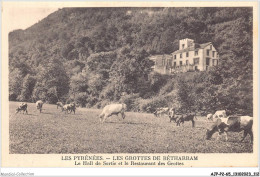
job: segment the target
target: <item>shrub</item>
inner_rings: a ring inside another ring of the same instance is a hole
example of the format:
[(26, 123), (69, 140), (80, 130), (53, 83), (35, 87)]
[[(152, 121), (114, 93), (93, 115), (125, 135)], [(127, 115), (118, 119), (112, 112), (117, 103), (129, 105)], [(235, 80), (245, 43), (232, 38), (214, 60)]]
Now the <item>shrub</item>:
[(137, 100), (138, 100), (139, 96), (139, 94), (129, 94), (131, 95), (126, 95), (121, 97), (120, 101), (121, 103), (125, 103), (127, 106), (127, 111), (133, 111), (138, 112), (139, 110), (139, 104)]
[(142, 112), (149, 112), (151, 113), (155, 111), (157, 109), (155, 108), (162, 107), (167, 107), (168, 105), (167, 101), (164, 96), (159, 96), (151, 99), (141, 100), (139, 102), (139, 107)]

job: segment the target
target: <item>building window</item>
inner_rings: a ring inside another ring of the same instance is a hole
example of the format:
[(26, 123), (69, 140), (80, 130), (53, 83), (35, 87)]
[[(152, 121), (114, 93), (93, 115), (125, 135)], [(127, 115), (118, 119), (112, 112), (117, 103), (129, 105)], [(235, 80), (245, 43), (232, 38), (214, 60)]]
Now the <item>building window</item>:
[(180, 55), (180, 58), (182, 58), (182, 52)]
[(189, 53), (187, 51), (186, 56), (187, 57), (189, 57)]
[(215, 57), (215, 51), (212, 52), (212, 57)]
[(186, 61), (186, 65), (189, 65), (189, 61), (187, 59)]
[(172, 59), (169, 59), (169, 66), (172, 66)]
[(193, 55), (197, 56), (198, 55), (198, 51), (195, 51), (195, 54)]
[(213, 65), (216, 66), (218, 65), (218, 60), (216, 59), (213, 60)]
[(199, 58), (194, 58), (194, 65), (199, 64)]
[(212, 50), (212, 45), (210, 45), (210, 50)]
[(174, 69), (176, 66), (176, 62), (174, 62)]
[(165, 66), (165, 59), (162, 59), (162, 66)]
[(209, 66), (210, 64), (210, 58), (206, 58), (206, 65)]
[(185, 45), (186, 44), (182, 44), (182, 49), (184, 49)]
[(182, 61), (180, 61), (180, 66), (182, 66)]
[(210, 50), (207, 50), (207, 56), (209, 56)]
[(174, 59), (176, 59), (176, 55), (174, 55)]

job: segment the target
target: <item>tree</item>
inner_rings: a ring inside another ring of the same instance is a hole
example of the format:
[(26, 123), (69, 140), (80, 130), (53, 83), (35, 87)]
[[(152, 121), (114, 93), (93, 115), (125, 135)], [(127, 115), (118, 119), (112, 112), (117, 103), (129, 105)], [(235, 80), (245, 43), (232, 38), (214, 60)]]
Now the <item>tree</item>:
[(67, 75), (64, 67), (61, 60), (56, 58), (52, 58), (49, 63), (45, 66), (41, 68), (39, 68), (39, 71), (36, 76), (37, 80), (33, 94), (35, 99), (43, 99), (49, 101), (50, 103), (54, 103), (61, 99), (64, 96), (69, 93), (69, 79)]
[(9, 97), (10, 101), (15, 101), (19, 95), (20, 95), (22, 90), (22, 86), (23, 78), (22, 71), (21, 71), (17, 68), (15, 69), (10, 73), (9, 78)]
[(26, 102), (33, 101), (32, 99), (32, 95), (33, 91), (36, 81), (35, 77), (34, 77), (29, 74), (23, 79), (23, 82), (22, 87), (21, 94), (18, 98), (18, 100), (23, 101), (28, 101)]

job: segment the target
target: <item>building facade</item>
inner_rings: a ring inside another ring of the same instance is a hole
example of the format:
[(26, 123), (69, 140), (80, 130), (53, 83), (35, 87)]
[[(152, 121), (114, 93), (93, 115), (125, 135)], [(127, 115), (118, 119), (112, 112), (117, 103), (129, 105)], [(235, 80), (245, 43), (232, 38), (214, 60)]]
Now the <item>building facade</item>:
[(149, 58), (155, 62), (154, 68), (153, 66), (154, 71), (163, 74), (171, 74), (180, 72), (197, 71), (203, 71), (207, 70), (211, 67), (213, 66), (217, 66), (219, 63), (219, 57), (217, 52), (211, 42), (200, 44), (195, 43), (194, 40), (186, 38), (179, 41), (179, 50), (178, 50), (174, 52), (170, 55), (154, 55)]

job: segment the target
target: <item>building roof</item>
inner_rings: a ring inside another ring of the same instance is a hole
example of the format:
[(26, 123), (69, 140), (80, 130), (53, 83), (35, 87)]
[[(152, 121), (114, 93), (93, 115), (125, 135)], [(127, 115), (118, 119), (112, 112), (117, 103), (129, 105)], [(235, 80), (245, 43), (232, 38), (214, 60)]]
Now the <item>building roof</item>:
[(178, 50), (172, 53), (172, 54), (176, 54), (190, 51), (194, 51), (205, 48), (207, 46), (210, 44), (211, 44), (211, 42), (207, 42), (207, 43), (200, 44), (196, 43), (195, 44), (194, 46), (190, 47), (180, 50)]
[(169, 54), (162, 54), (160, 55), (155, 55), (148, 57), (152, 60), (155, 60), (159, 58), (161, 59), (162, 58), (168, 58), (173, 56)]

